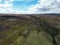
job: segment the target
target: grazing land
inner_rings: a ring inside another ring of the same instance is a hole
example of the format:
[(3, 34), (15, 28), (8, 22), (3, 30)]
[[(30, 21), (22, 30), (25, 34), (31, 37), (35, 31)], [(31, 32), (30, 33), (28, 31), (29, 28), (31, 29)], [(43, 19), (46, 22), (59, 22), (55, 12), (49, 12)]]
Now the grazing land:
[(28, 14), (30, 15), (26, 14), (0, 14), (0, 45), (60, 45), (60, 16), (58, 15), (54, 15), (50, 14), (52, 15), (48, 15), (44, 14), (46, 15), (42, 14), (43, 15), (37, 14), (30, 14), (32, 15)]

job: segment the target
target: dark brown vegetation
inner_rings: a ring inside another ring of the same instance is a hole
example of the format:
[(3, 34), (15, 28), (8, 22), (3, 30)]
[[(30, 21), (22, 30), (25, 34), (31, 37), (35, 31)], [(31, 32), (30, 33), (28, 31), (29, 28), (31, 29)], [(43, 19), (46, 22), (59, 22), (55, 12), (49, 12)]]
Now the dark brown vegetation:
[[(29, 15), (24, 14), (26, 15), (17, 15), (19, 14), (12, 15), (14, 14), (8, 15), (9, 14), (5, 15), (7, 14), (3, 15), (1, 13), (0, 18), (0, 45), (30, 45), (28, 44), (33, 45), (59, 45), (60, 43), (60, 37), (59, 39), (60, 35), (59, 37), (60, 33), (60, 17), (55, 15), (56, 16), (52, 15), (54, 16), (50, 15), (38, 15), (40, 14), (36, 15), (38, 14), (33, 15), (35, 14), (31, 15), (33, 14)], [(42, 38), (41, 39), (41, 37), (42, 37)], [(32, 41), (33, 41), (33, 42), (32, 43)]]

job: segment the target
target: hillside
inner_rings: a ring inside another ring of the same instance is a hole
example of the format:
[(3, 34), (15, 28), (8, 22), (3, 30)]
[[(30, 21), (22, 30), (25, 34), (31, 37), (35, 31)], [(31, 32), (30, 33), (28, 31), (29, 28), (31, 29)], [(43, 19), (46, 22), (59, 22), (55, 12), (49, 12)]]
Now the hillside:
[(14, 14), (10, 15), (2, 15), (1, 13), (0, 18), (0, 45), (60, 45), (60, 16), (56, 16), (52, 15), (54, 16), (46, 15), (19, 15), (18, 17), (15, 13), (15, 16), (11, 16)]

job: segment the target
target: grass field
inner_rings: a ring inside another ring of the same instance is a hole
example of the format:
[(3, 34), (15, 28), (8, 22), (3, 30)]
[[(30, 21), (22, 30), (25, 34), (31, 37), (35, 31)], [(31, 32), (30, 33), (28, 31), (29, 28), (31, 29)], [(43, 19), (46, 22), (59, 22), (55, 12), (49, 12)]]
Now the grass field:
[(60, 16), (55, 16), (53, 15), (54, 16), (46, 15), (22, 15), (16, 16), (18, 15), (13, 16), (9, 15), (11, 16), (6, 15), (4, 16), (0, 16), (0, 45), (60, 45)]

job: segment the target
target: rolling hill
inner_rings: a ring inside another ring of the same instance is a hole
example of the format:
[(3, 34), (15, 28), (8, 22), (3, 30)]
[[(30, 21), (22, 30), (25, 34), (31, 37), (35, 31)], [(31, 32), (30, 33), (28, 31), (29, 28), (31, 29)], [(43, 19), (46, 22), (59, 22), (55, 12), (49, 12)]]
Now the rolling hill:
[(30, 15), (24, 14), (26, 15), (22, 14), (24, 15), (20, 14), (20, 15), (17, 14), (13, 15), (15, 14), (8, 15), (10, 14), (7, 14), (3, 15), (5, 14), (0, 14), (0, 45), (60, 45), (60, 16), (51, 15), (53, 16), (49, 15), (44, 14), (46, 15), (42, 14), (43, 15), (37, 14), (30, 14), (32, 15), (28, 14)]

